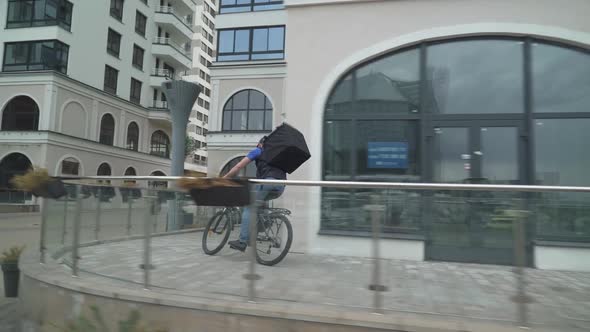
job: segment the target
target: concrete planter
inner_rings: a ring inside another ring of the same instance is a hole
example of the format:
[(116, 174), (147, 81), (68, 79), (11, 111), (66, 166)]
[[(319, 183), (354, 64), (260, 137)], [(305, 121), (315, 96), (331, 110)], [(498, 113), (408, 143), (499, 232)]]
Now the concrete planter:
[(20, 271), (18, 267), (18, 263), (2, 263), (2, 268), (4, 280), (5, 297), (18, 297), (18, 287), (19, 283)]

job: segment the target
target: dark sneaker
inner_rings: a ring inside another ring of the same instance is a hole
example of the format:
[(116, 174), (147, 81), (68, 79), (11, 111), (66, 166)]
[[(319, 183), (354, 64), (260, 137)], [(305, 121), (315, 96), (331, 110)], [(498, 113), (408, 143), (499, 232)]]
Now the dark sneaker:
[(235, 240), (233, 241), (229, 241), (228, 243), (230, 247), (230, 248), (244, 252), (247, 246), (247, 244), (246, 243), (239, 240)]

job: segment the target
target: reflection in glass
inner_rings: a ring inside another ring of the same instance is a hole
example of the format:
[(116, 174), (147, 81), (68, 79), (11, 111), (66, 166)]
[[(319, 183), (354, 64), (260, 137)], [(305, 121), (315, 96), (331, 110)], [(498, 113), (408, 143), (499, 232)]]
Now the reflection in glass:
[(481, 128), (481, 166), (482, 177), (494, 184), (519, 184), (518, 167), (518, 145), (517, 128), (513, 127), (488, 127), (486, 128)]
[(466, 156), (471, 157), (469, 149), (468, 132), (467, 128), (446, 128), (435, 128), (434, 143), (434, 153), (433, 157), (434, 181), (437, 182), (451, 183), (460, 182), (470, 177), (471, 161)]
[(534, 112), (590, 112), (590, 55), (577, 50), (537, 43), (532, 43), (532, 69)]
[(239, 131), (250, 130), (270, 130), (272, 126), (272, 105), (265, 95), (258, 91), (249, 89), (238, 92), (233, 97), (229, 99), (224, 108), (223, 119), (223, 130), (235, 130)]
[(352, 135), (351, 137), (352, 121), (325, 121), (324, 146), (324, 175), (327, 180), (332, 180), (350, 178), (351, 172)]
[(458, 41), (432, 45), (427, 48), (427, 66), (426, 70), (427, 80), (427, 92), (432, 101), (432, 113), (458, 113), (465, 114), (488, 113), (523, 113), (523, 43), (518, 41), (504, 40), (480, 40), (478, 41)]

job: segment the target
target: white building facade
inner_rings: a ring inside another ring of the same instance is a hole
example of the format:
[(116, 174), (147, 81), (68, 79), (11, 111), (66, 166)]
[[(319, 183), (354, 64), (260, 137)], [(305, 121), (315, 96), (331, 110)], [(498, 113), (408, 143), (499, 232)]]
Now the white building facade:
[[(223, 173), (264, 135), (281, 122), (286, 121), (304, 132), (313, 157), (289, 179), (318, 180), (569, 185), (589, 185), (586, 171), (590, 165), (586, 144), (590, 122), (590, 24), (583, 13), (590, 12), (590, 3), (582, 0), (569, 1), (567, 7), (554, 1), (480, 1), (290, 0), (247, 3), (229, 0), (219, 3), (217, 58), (212, 67), (213, 93), (208, 173), (212, 177)], [(513, 265), (514, 235), (509, 212), (519, 201), (509, 194), (486, 193), (485, 197), (466, 197), (442, 193), (398, 192), (379, 192), (384, 207), (382, 251), (384, 256), (404, 259), (455, 261)], [(278, 204), (291, 209), (295, 233), (294, 250), (312, 253), (369, 256), (371, 252), (369, 213), (364, 210), (373, 191), (288, 188)], [(528, 265), (542, 268), (588, 270), (590, 234), (586, 196), (558, 193), (542, 195), (528, 202), (533, 216), (527, 224), (526, 246)], [(268, 110), (266, 100), (272, 105), (270, 126), (260, 116)], [(278, 38), (278, 30), (269, 30), (281, 27), (286, 31), (284, 39)], [(284, 4), (284, 8), (257, 7)]]
[(48, 169), (50, 175), (161, 175), (169, 173), (171, 124), (165, 98), (160, 86), (165, 80), (179, 79), (192, 68), (192, 55), (191, 44), (194, 33), (193, 21), (197, 3), (192, 0), (118, 0), (98, 1), (60, 0), (56, 1), (40, 0), (31, 1), (10, 0), (1, 2), (0, 30), (0, 52), (3, 56), (0, 77), (0, 162), (2, 189), (10, 187), (9, 178), (33, 165)]

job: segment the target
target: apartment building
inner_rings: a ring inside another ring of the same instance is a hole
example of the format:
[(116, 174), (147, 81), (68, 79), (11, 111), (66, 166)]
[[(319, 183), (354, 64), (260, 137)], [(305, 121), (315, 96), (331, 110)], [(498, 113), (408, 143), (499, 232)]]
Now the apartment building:
[(32, 165), (47, 168), (51, 175), (144, 175), (169, 173), (171, 124), (165, 97), (160, 87), (165, 80), (179, 79), (193, 67), (191, 45), (194, 34), (196, 2), (192, 0), (124, 0), (91, 1), (71, 0), (8, 0), (0, 2), (0, 52), (3, 56), (0, 77), (0, 189), (10, 188), (9, 179)]
[[(305, 180), (570, 185), (589, 185), (587, 143), (590, 139), (590, 26), (585, 13), (590, 12), (590, 2), (582, 0), (568, 1), (567, 6), (551, 0), (487, 1), (426, 0), (422, 1), (365, 0), (312, 0), (246, 1), (222, 0), (219, 5), (217, 58), (212, 67), (213, 92), (208, 171), (211, 176), (224, 173), (264, 135), (283, 120), (304, 132), (313, 157), (289, 178)], [(503, 264), (513, 264), (514, 230), (505, 211), (519, 208), (515, 195), (495, 192), (469, 196), (401, 191), (378, 192), (384, 204), (382, 254), (393, 258)], [(295, 232), (294, 250), (331, 255), (370, 256), (370, 223), (364, 207), (375, 190), (288, 188), (277, 204), (293, 210), (292, 221)], [(540, 268), (590, 270), (590, 232), (586, 195), (554, 193), (536, 196), (527, 202), (532, 216), (526, 227), (527, 264)]]

